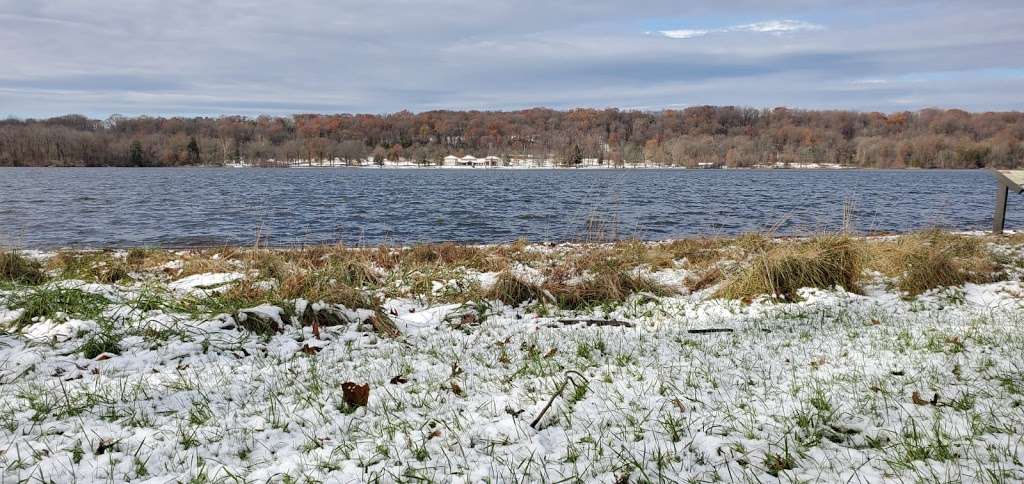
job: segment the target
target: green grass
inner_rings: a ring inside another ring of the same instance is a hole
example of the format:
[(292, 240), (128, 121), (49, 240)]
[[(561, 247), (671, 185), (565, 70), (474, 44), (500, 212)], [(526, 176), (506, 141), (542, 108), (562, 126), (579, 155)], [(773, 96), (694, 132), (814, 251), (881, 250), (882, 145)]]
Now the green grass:
[(37, 318), (60, 320), (69, 318), (92, 319), (98, 318), (109, 302), (104, 296), (88, 293), (78, 289), (55, 287), (34, 287), (25, 292), (10, 294), (4, 298), (3, 303), (10, 308), (25, 310), (20, 318), (14, 322), (14, 327), (18, 329), (30, 323)]

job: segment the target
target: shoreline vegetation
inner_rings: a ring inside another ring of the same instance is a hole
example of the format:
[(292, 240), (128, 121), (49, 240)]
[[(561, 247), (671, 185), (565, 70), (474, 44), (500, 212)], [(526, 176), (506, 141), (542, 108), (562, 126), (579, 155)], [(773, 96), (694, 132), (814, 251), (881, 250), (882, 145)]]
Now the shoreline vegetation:
[(840, 233), (781, 238), (756, 233), (737, 237), (595, 243), (349, 247), (165, 249), (0, 252), (0, 481), (122, 481), (169, 477), (190, 482), (283, 481), (678, 481), (943, 481), (1003, 482), (1024, 480), (1024, 235), (997, 236), (937, 231), (867, 237)]
[(0, 119), (0, 166), (166, 166), (227, 165), (282, 166), (298, 164), (323, 165), (379, 165), (552, 166), (565, 167), (606, 166), (754, 167), (831, 166), (870, 168), (1011, 168), (1024, 161), (1024, 112), (971, 113), (957, 109), (891, 113), (697, 106), (680, 110), (648, 111), (580, 109), (561, 111), (540, 108), (506, 112), (456, 111), (402, 112), (387, 114), (304, 114), (282, 117), (127, 117), (115, 115), (101, 121), (74, 114), (46, 119)]

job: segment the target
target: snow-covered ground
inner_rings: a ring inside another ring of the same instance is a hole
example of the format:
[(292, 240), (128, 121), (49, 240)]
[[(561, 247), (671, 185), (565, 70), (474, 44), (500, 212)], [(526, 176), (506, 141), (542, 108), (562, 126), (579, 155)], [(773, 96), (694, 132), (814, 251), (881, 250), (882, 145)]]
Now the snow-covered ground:
[[(305, 312), (306, 301), (294, 301), (298, 308), (263, 306), (241, 313), (280, 321), (284, 329), (266, 337), (240, 329), (238, 314), (193, 314), (173, 304), (154, 302), (149, 285), (60, 284), (107, 300), (96, 318), (39, 318), (17, 331), (0, 332), (0, 482), (413, 482), (717, 482), (1021, 482), (1024, 474), (1024, 288), (1014, 276), (1009, 281), (934, 290), (916, 298), (900, 298), (880, 280), (865, 287), (862, 295), (835, 290), (804, 289), (801, 302), (777, 303), (763, 298), (749, 303), (708, 298), (712, 290), (659, 298), (636, 294), (622, 304), (585, 313), (510, 306), (494, 301), (444, 304), (419, 298), (392, 298), (383, 303), (403, 335), (388, 339), (365, 323), (373, 313), (318, 306), (316, 310), (336, 311), (340, 324), (314, 327), (293, 324), (282, 314)], [(218, 272), (165, 281), (167, 299), (199, 297), (239, 282), (243, 273)], [(367, 406), (346, 402), (344, 383), (369, 384)], [(673, 267), (652, 273), (655, 279), (677, 283), (687, 270)], [(0, 306), (0, 328), (20, 318), (22, 308)], [(491, 285), (493, 273), (467, 275)], [(438, 281), (433, 290), (444, 290), (451, 281)], [(620, 321), (625, 326), (576, 320)]]

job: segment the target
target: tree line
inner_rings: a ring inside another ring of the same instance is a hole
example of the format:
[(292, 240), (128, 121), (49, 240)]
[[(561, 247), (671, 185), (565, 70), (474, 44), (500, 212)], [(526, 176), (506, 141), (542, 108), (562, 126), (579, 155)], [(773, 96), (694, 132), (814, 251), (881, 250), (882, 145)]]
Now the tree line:
[(348, 114), (241, 117), (111, 117), (100, 121), (76, 114), (46, 119), (9, 119), (0, 121), (0, 166), (173, 166), (227, 163), (241, 161), (259, 165), (295, 160), (354, 162), (369, 159), (407, 160), (424, 164), (438, 163), (446, 154), (551, 159), (568, 166), (590, 158), (606, 164), (643, 163), (690, 166), (707, 163), (744, 167), (789, 163), (830, 163), (861, 167), (898, 168), (963, 168), (1020, 166), (1024, 160), (1024, 112), (972, 113), (956, 109), (890, 113), (702, 106), (653, 112), (606, 109), (579, 109), (564, 111), (539, 108), (510, 112), (453, 111), (403, 112), (382, 115)]

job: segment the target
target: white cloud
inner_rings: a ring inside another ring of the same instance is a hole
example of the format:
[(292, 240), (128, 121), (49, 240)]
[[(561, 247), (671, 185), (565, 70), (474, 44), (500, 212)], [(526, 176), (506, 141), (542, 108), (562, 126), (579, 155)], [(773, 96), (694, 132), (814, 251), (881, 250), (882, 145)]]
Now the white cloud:
[(728, 29), (728, 31), (744, 31), (779, 34), (790, 32), (816, 30), (824, 30), (823, 26), (806, 22), (794, 20), (773, 20), (767, 21), (735, 26)]
[(777, 35), (801, 31), (824, 30), (823, 26), (803, 21), (783, 19), (784, 20), (774, 20), (731, 26), (715, 29), (687, 29), (665, 30), (658, 32), (663, 36), (675, 39), (687, 39), (705, 36), (711, 34), (717, 33), (746, 32), (765, 33)]
[(686, 39), (703, 36), (712, 32), (708, 30), (679, 29), (681, 30), (668, 30), (658, 32), (667, 37), (677, 39)]

